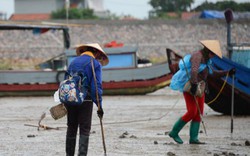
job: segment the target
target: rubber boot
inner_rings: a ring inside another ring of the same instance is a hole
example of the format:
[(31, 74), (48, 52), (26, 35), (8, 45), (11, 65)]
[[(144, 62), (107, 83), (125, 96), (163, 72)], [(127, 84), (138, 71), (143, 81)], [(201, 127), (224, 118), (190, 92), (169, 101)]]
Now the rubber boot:
[(90, 136), (80, 135), (79, 140), (79, 147), (78, 156), (87, 156), (88, 149), (89, 137)]
[(76, 139), (75, 137), (66, 137), (66, 156), (74, 156), (75, 151)]
[(198, 135), (200, 127), (200, 122), (198, 122), (192, 121), (190, 127), (190, 138), (189, 143), (192, 144), (205, 144), (205, 142), (200, 142), (198, 138)]
[(169, 134), (170, 137), (174, 139), (174, 141), (178, 143), (179, 144), (183, 144), (183, 142), (181, 138), (178, 136), (180, 135), (178, 135), (181, 130), (185, 125), (187, 122), (183, 121), (181, 118), (177, 120), (173, 127), (173, 128)]

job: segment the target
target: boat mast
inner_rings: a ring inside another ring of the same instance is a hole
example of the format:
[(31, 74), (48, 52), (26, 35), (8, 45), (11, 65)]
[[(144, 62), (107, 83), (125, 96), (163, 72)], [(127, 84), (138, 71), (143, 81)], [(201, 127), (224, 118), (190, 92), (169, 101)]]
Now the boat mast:
[(233, 13), (231, 9), (227, 9), (224, 13), (227, 24), (227, 42), (228, 56), (230, 60), (232, 56), (232, 52), (233, 48), (231, 42), (231, 21), (233, 21)]

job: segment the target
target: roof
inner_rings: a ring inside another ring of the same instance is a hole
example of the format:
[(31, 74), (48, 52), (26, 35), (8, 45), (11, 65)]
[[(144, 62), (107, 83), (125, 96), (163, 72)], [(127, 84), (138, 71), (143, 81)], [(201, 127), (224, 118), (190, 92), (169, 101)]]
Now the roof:
[(40, 29), (38, 28), (43, 29), (43, 28), (46, 29), (56, 29), (61, 30), (68, 29), (68, 27), (67, 26), (63, 26), (57, 25), (59, 26), (53, 25), (42, 25), (28, 24), (30, 25), (24, 24), (11, 24), (5, 23), (0, 22), (0, 30), (27, 30)]
[(4, 22), (0, 22), (0, 30), (32, 30), (33, 32), (33, 34), (40, 34), (45, 32), (49, 30), (50, 29), (54, 30), (54, 29), (58, 30), (62, 30), (64, 39), (64, 45), (67, 50), (70, 46), (70, 40), (69, 31), (68, 33), (69, 28), (67, 26), (45, 25), (38, 25), (16, 24), (9, 24)]
[[(104, 51), (107, 55), (116, 54), (133, 53), (136, 53), (138, 49), (138, 47), (136, 46), (125, 46), (121, 47), (117, 47), (107, 48), (103, 48)], [(66, 50), (65, 51), (66, 55), (69, 56), (75, 56), (76, 54), (75, 49), (68, 49)]]
[(200, 12), (183, 12), (181, 16), (181, 19), (186, 20), (188, 20), (194, 18), (198, 18), (200, 14)]
[(45, 14), (39, 13), (37, 14), (13, 14), (10, 18), (10, 20), (15, 20), (13, 21), (22, 20), (46, 20), (50, 19), (50, 14), (44, 13)]
[[(200, 12), (182, 12), (181, 14), (181, 18), (182, 20), (186, 20), (194, 18), (198, 18), (200, 14)], [(177, 18), (178, 16), (179, 15), (175, 12), (169, 12), (166, 14), (170, 17)]]

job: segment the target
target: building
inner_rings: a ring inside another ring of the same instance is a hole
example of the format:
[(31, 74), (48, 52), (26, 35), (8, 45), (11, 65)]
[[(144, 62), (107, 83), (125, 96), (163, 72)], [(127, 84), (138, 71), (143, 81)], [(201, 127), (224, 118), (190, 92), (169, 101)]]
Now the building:
[(5, 12), (1, 12), (0, 10), (0, 20), (6, 20), (7, 18), (7, 13)]
[[(50, 19), (50, 15), (52, 11), (55, 11), (64, 8), (66, 3), (66, 0), (14, 0), (14, 12), (12, 16), (11, 15), (10, 20), (46, 20)], [(95, 15), (100, 17), (104, 17), (108, 15), (108, 12), (104, 10), (103, 0), (70, 0), (70, 7), (73, 8), (86, 8), (93, 9)]]

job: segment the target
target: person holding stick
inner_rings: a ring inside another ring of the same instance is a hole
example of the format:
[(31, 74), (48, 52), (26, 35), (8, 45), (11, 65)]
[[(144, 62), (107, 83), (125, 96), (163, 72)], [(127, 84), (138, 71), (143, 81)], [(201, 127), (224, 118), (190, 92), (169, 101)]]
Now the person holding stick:
[(179, 63), (179, 70), (173, 76), (171, 81), (170, 88), (174, 90), (178, 90), (182, 92), (185, 100), (187, 111), (183, 116), (176, 121), (172, 129), (169, 134), (172, 139), (179, 144), (183, 144), (183, 140), (179, 137), (179, 133), (184, 126), (191, 120), (189, 135), (190, 134), (189, 144), (206, 144), (203, 142), (199, 141), (198, 136), (199, 131), (200, 127), (200, 121), (204, 124), (202, 121), (202, 117), (204, 109), (205, 95), (204, 91), (207, 90), (206, 79), (209, 74), (213, 74), (217, 77), (221, 77), (227, 75), (227, 73), (231, 75), (235, 74), (235, 69), (233, 68), (227, 71), (223, 71), (213, 70), (211, 66), (211, 62), (210, 58), (214, 57), (216, 55), (220, 58), (222, 58), (222, 54), (219, 41), (217, 40), (203, 40), (199, 42), (204, 46), (200, 51), (189, 54), (184, 57)]
[(103, 117), (104, 113), (102, 105), (102, 66), (108, 65), (109, 61), (107, 56), (103, 50), (98, 44), (95, 43), (91, 44), (81, 44), (76, 47), (76, 51), (77, 57), (71, 62), (65, 75), (65, 80), (71, 75), (77, 74), (82, 76), (82, 86), (81, 90), (86, 96), (83, 103), (80, 105), (65, 105), (68, 113), (67, 116), (67, 121), (66, 144), (66, 156), (74, 156), (75, 150), (77, 131), (79, 126), (79, 146), (78, 155), (83, 156), (87, 155), (89, 141), (89, 137), (91, 128), (92, 114), (93, 106), (93, 102), (98, 106), (97, 114), (101, 121)]

